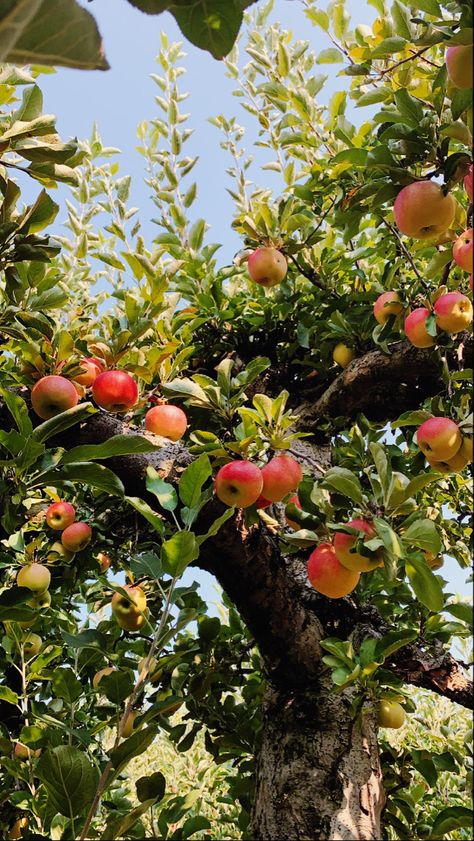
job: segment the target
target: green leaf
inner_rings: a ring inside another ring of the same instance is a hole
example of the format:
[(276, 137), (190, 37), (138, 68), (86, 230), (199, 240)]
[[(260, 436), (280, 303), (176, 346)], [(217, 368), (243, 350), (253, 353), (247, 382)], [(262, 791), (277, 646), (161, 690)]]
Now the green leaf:
[(417, 520), (410, 525), (402, 535), (402, 542), (408, 545), (413, 545), (430, 552), (436, 555), (440, 553), (442, 549), (442, 543), (434, 521), (427, 519)]
[(102, 841), (114, 841), (114, 839), (126, 837), (134, 837), (128, 833), (131, 828), (137, 823), (141, 816), (147, 812), (157, 801), (154, 797), (143, 802), (139, 805), (128, 811), (125, 814), (118, 817), (115, 816), (115, 811), (111, 812), (107, 817), (106, 827), (101, 837)]
[(212, 474), (212, 470), (209, 458), (206, 454), (202, 454), (185, 469), (180, 478), (179, 485), (179, 493), (182, 503), (189, 508), (193, 508), (197, 506), (200, 500), (203, 485)]
[(102, 651), (106, 650), (106, 638), (104, 634), (93, 629), (87, 629), (75, 635), (70, 634), (66, 631), (62, 631), (61, 634), (67, 646), (74, 649), (91, 648), (98, 649)]
[(320, 542), (320, 538), (314, 531), (303, 528), (291, 533), (286, 533), (280, 538), (291, 545), (303, 547), (309, 547)]
[(0, 394), (2, 397), (4, 402), (13, 418), (18, 429), (21, 434), (26, 437), (31, 434), (33, 427), (28, 414), (28, 409), (24, 400), (18, 395), (4, 388), (0, 388)]
[(424, 115), (423, 109), (419, 101), (409, 94), (407, 90), (402, 88), (394, 92), (395, 102), (400, 112), (407, 124), (416, 128), (418, 127)]
[(444, 610), (459, 619), (464, 622), (472, 629), (473, 625), (473, 605), (462, 602), (446, 605)]
[(55, 695), (71, 704), (79, 698), (83, 693), (83, 688), (82, 684), (76, 677), (71, 668), (59, 668), (55, 670), (52, 681), (52, 685)]
[(154, 510), (144, 501), (137, 497), (130, 497), (126, 496), (124, 500), (134, 507), (153, 527), (161, 536), (164, 532), (164, 522)]
[(320, 486), (334, 490), (357, 503), (361, 503), (363, 498), (362, 488), (358, 479), (351, 471), (345, 468), (337, 467), (333, 467), (326, 472)]
[(344, 59), (341, 53), (338, 49), (334, 48), (328, 48), (321, 50), (318, 54), (316, 61), (317, 64), (329, 64), (342, 63)]
[(197, 536), (197, 542), (199, 546), (207, 539), (216, 535), (220, 529), (223, 524), (232, 517), (235, 513), (235, 509), (236, 508), (232, 507), (225, 510), (224, 513), (213, 522), (206, 533), (206, 534)]
[(373, 457), (383, 492), (384, 501), (386, 504), (388, 497), (388, 493), (391, 485), (392, 475), (391, 465), (388, 460), (384, 447), (377, 443), (373, 442), (368, 446)]
[(163, 543), (162, 550), (163, 570), (174, 577), (181, 575), (189, 564), (199, 556), (199, 547), (194, 534), (186, 531), (181, 531), (176, 533), (168, 540)]
[(72, 426), (85, 420), (97, 411), (90, 403), (81, 403), (72, 408), (65, 411), (43, 422), (33, 430), (32, 435), (35, 441), (42, 443), (54, 436), (59, 434)]
[(71, 448), (61, 458), (61, 464), (67, 464), (71, 462), (82, 462), (96, 460), (101, 460), (113, 457), (158, 451), (160, 447), (153, 444), (146, 438), (140, 435), (132, 434), (124, 434), (113, 436), (102, 444), (83, 445)]
[(134, 685), (134, 680), (131, 671), (114, 671), (111, 673), (103, 676), (100, 681), (100, 692), (104, 694), (110, 702), (116, 705), (120, 705), (131, 693)]
[(331, 160), (331, 164), (335, 164), (347, 162), (351, 163), (357, 166), (363, 166), (365, 165), (368, 153), (366, 149), (357, 148), (353, 148), (345, 149), (335, 155)]
[(441, 585), (436, 577), (424, 561), (419, 561), (415, 559), (411, 559), (405, 563), (406, 573), (417, 599), (432, 612), (438, 612), (442, 610), (444, 605), (444, 597)]
[(60, 746), (43, 752), (36, 765), (35, 774), (41, 781), (46, 789), (50, 803), (61, 814), (69, 818), (76, 817), (85, 811), (92, 803), (97, 787), (99, 775), (96, 767), (91, 764), (87, 757), (79, 748), (70, 746)]
[(393, 36), (386, 38), (375, 47), (371, 54), (371, 59), (384, 58), (403, 50), (407, 43), (405, 38), (398, 36)]
[(374, 524), (377, 534), (383, 542), (387, 550), (396, 557), (401, 558), (404, 554), (404, 550), (402, 545), (398, 536), (386, 521), (380, 518), (374, 518)]
[(136, 782), (136, 793), (139, 801), (143, 802), (152, 798), (154, 802), (161, 800), (164, 795), (166, 787), (166, 781), (164, 775), (160, 772), (156, 772), (148, 776), (141, 776)]
[(0, 686), (0, 700), (4, 702), (9, 704), (16, 705), (19, 703), (18, 695), (9, 688), (5, 686)]
[(211, 824), (209, 820), (203, 816), (196, 815), (187, 819), (180, 830), (180, 837), (183, 839), (188, 839), (197, 832), (211, 828)]
[(171, 511), (175, 510), (178, 503), (178, 500), (176, 492), (172, 485), (161, 479), (158, 473), (153, 467), (149, 466), (147, 470), (146, 486), (147, 490), (156, 496), (160, 505), (164, 510)]
[(116, 775), (126, 766), (131, 759), (145, 752), (154, 739), (158, 732), (158, 728), (154, 726), (149, 726), (134, 733), (117, 747), (110, 752), (110, 756)]
[(141, 553), (132, 557), (130, 561), (130, 568), (137, 577), (141, 577), (145, 576), (155, 580), (157, 580), (161, 574), (162, 570), (161, 560), (155, 553), (150, 551)]
[(418, 635), (417, 631), (406, 629), (407, 630), (393, 631), (389, 632), (376, 642), (374, 659), (383, 661), (391, 654), (415, 639)]
[(77, 462), (65, 465), (57, 469), (48, 471), (35, 480), (34, 485), (39, 485), (52, 484), (53, 486), (70, 482), (77, 482), (97, 489), (109, 494), (122, 497), (124, 493), (123, 485), (120, 479), (110, 470), (104, 466), (89, 462)]
[(474, 814), (471, 808), (460, 806), (450, 806), (440, 811), (437, 815), (433, 824), (431, 831), (430, 839), (443, 839), (446, 834), (458, 828), (464, 827), (472, 830)]
[(451, 104), (451, 110), (453, 119), (456, 120), (472, 105), (472, 89), (456, 89), (452, 95)]
[(16, 0), (16, 3), (3, 3), (0, 9), (0, 61), (19, 65), (30, 64), (56, 65), (84, 69), (108, 69), (108, 64), (103, 54), (101, 38), (94, 19), (91, 14), (74, 0)]
[(408, 426), (419, 426), (425, 421), (434, 416), (430, 412), (423, 410), (415, 410), (417, 411), (403, 413), (396, 421), (391, 421), (391, 425), (392, 429)]

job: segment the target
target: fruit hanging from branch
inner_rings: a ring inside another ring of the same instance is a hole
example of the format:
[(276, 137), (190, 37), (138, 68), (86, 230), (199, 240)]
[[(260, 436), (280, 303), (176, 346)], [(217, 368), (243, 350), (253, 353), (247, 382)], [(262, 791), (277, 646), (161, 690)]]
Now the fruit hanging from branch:
[(145, 416), (145, 426), (146, 430), (155, 434), (159, 435), (172, 441), (177, 441), (181, 439), (185, 433), (187, 428), (187, 417), (184, 411), (180, 407), (169, 404), (162, 404), (154, 407), (148, 410)]
[(307, 561), (307, 572), (309, 581), (318, 592), (331, 599), (339, 599), (351, 593), (359, 583), (360, 573), (349, 569), (341, 564), (337, 557), (333, 544), (323, 543), (314, 550)]
[(79, 396), (76, 389), (71, 381), (60, 375), (48, 375), (38, 380), (31, 392), (31, 400), (32, 406), (36, 414), (41, 418), (45, 420), (49, 419), (63, 412), (76, 406), (79, 400)]
[(105, 371), (97, 376), (92, 386), (92, 390), (93, 398), (97, 405), (106, 410), (113, 413), (120, 413), (125, 412), (134, 406), (138, 399), (138, 387), (132, 376), (125, 371), (121, 370), (112, 370), (110, 371)]
[(248, 258), (248, 272), (251, 279), (256, 283), (266, 288), (275, 286), (282, 282), (286, 276), (288, 268), (287, 259), (279, 250), (273, 247), (262, 247), (255, 250)]
[(240, 508), (246, 508), (254, 505), (262, 493), (263, 483), (262, 471), (250, 461), (243, 460), (230, 462), (222, 467), (218, 472), (215, 479), (215, 488), (217, 497), (228, 506), (236, 506)]
[(441, 186), (434, 182), (425, 180), (415, 182), (403, 188), (396, 197), (393, 209), (396, 225), (400, 231), (410, 237), (417, 239), (428, 239), (449, 229), (454, 221), (456, 209), (456, 202), (451, 193), (445, 194)]

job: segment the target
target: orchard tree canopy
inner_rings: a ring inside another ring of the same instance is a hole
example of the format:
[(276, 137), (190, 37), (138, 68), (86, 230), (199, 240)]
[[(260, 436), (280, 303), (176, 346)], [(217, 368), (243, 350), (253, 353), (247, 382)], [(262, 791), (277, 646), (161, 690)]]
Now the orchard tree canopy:
[[(211, 241), (207, 221), (196, 216), (195, 157), (188, 152), (192, 118), (183, 112), (183, 47), (162, 36), (154, 111), (138, 128), (139, 149), (155, 210), (156, 235), (146, 242), (138, 209), (130, 204), (131, 178), (120, 172), (116, 149), (104, 146), (96, 129), (88, 141), (62, 140), (43, 104), (34, 26), (47, 4), (18, 2), (1, 8), (0, 41), (8, 62), (0, 70), (0, 298), (0, 824), (6, 838), (214, 838), (235, 837), (261, 839), (468, 839), (472, 831), (470, 745), (466, 708), (472, 707), (468, 644), (473, 609), (454, 584), (470, 565), (473, 424), (470, 400), (472, 369), (472, 8), (463, 0), (419, 0), (412, 6), (376, 0), (373, 26), (352, 24), (342, 1), (322, 10), (306, 0), (309, 40), (297, 40), (269, 20), (270, 3), (254, 9), (246, 33), (224, 61), (241, 104), (255, 120), (258, 146), (266, 156), (260, 186), (243, 129), (234, 117), (212, 114), (217, 140), (229, 155), (228, 181), (241, 248), (235, 256)], [(204, 811), (198, 771), (195, 790), (182, 795), (158, 757), (132, 785), (128, 769), (166, 738), (183, 755), (199, 747), (224, 775), (221, 825)], [(173, 10), (186, 35), (210, 3), (156, 3), (135, 2), (143, 11)], [(223, 589), (219, 615), (211, 613), (192, 575), (197, 567), (212, 574)], [(340, 63), (344, 86), (321, 105), (325, 65)], [(60, 181), (70, 189), (62, 228), (53, 191)], [(21, 192), (27, 179), (37, 185), (37, 197), (25, 206)], [(351, 101), (362, 115), (355, 125), (347, 115)], [(72, 28), (71, 49), (82, 26), (79, 18)], [(94, 29), (89, 47), (101, 49)], [(314, 50), (323, 37), (333, 45)]]

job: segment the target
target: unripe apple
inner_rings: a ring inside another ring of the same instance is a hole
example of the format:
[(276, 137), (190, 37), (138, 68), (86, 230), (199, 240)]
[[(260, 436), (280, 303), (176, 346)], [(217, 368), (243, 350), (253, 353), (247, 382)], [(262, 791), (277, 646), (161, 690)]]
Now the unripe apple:
[(393, 210), (396, 224), (400, 231), (408, 236), (418, 239), (428, 239), (447, 230), (452, 224), (455, 218), (456, 202), (451, 194), (445, 195), (441, 187), (433, 181), (418, 181), (404, 187), (396, 197)]
[(433, 553), (427, 552), (426, 550), (423, 554), (428, 565), (434, 572), (439, 569), (443, 566), (444, 562), (444, 556), (437, 556)]
[[(295, 521), (291, 520), (288, 516), (285, 510), (285, 518), (288, 526), (293, 529), (298, 531), (301, 527), (300, 524)], [(287, 505), (293, 504), (302, 511), (302, 507), (298, 497), (298, 495), (294, 495), (288, 500)]]
[(255, 504), (256, 509), (259, 510), (264, 509), (272, 505), (272, 502), (264, 497), (263, 495), (260, 495)]
[(51, 504), (46, 511), (45, 518), (48, 525), (51, 529), (61, 531), (70, 525), (75, 521), (75, 509), (69, 502), (62, 501)]
[(287, 273), (288, 266), (286, 258), (279, 250), (273, 247), (262, 247), (255, 250), (248, 259), (248, 272), (252, 280), (258, 284), (266, 288), (272, 287), (282, 282)]
[(99, 552), (96, 557), (101, 570), (101, 572), (106, 572), (108, 568), (109, 568), (111, 564), (111, 560), (108, 554), (101, 552)]
[[(383, 565), (383, 559), (379, 552), (373, 559), (350, 551), (357, 544), (357, 536), (342, 532), (336, 532), (334, 538), (334, 550), (337, 558), (340, 563), (349, 570), (357, 572), (362, 572), (371, 571), (377, 567)], [(372, 524), (366, 520), (360, 519), (349, 520), (347, 525), (364, 532), (369, 538), (373, 538), (376, 533)]]
[(474, 183), (474, 166), (472, 163), (469, 168), (468, 172), (464, 178), (463, 182), (465, 190), (467, 194), (469, 201), (471, 202), (473, 201)]
[(333, 544), (323, 543), (318, 546), (309, 557), (307, 564), (308, 579), (314, 588), (320, 593), (330, 598), (342, 598), (354, 590), (360, 580), (360, 573), (346, 568), (338, 561)]
[(29, 822), (28, 818), (26, 816), (16, 819), (9, 831), (7, 838), (11, 841), (17, 841), (23, 837), (23, 830), (28, 828)]
[(69, 563), (74, 557), (74, 553), (69, 551), (64, 547), (60, 541), (55, 541), (51, 546), (46, 557), (49, 564), (53, 564), (59, 560), (65, 563)]
[(457, 424), (449, 418), (443, 417), (432, 417), (425, 421), (417, 430), (417, 442), (424, 455), (431, 460), (438, 461), (446, 461), (454, 457), (460, 448), (462, 441), (461, 433)]
[(409, 314), (405, 320), (404, 327), (405, 333), (408, 339), (413, 346), (419, 348), (427, 348), (435, 345), (436, 341), (435, 337), (429, 334), (426, 328), (426, 322), (431, 313), (427, 308), (422, 307), (414, 310)]
[(122, 738), (128, 738), (132, 733), (134, 729), (134, 722), (139, 712), (135, 710), (131, 710), (128, 716), (122, 729), (122, 733), (121, 734)]
[(340, 342), (334, 347), (332, 355), (334, 362), (343, 368), (347, 367), (356, 357), (355, 351), (351, 348), (344, 344), (345, 343)]
[(457, 265), (464, 270), (472, 274), (473, 270), (473, 236), (474, 232), (472, 228), (465, 231), (458, 237), (453, 246), (453, 258)]
[(18, 572), (16, 582), (18, 587), (26, 587), (34, 592), (41, 593), (48, 589), (51, 579), (51, 575), (46, 566), (35, 563), (23, 566)]
[(43, 642), (41, 638), (37, 633), (29, 632), (23, 639), (21, 644), (23, 648), (26, 659), (30, 659), (33, 657), (37, 656), (41, 649)]
[(137, 631), (141, 629), (148, 619), (145, 614), (147, 603), (146, 595), (140, 586), (126, 585), (122, 588), (127, 592), (127, 596), (115, 592), (112, 598), (112, 610), (118, 625), (123, 629), (129, 631)]
[(215, 488), (217, 497), (228, 506), (236, 506), (240, 508), (246, 508), (254, 504), (261, 494), (263, 486), (263, 478), (262, 473), (258, 467), (249, 461), (243, 460), (230, 462), (222, 467), (218, 472), (215, 479)]
[(263, 481), (262, 496), (272, 502), (279, 502), (291, 492), (296, 490), (303, 477), (303, 472), (300, 464), (293, 457), (286, 455), (277, 455), (270, 460), (261, 470)]
[(124, 412), (131, 408), (138, 401), (138, 388), (136, 383), (132, 376), (125, 371), (119, 370), (101, 372), (92, 385), (92, 390), (93, 398), (97, 405), (111, 412), (119, 413)]
[(460, 332), (467, 329), (471, 323), (473, 318), (473, 309), (472, 304), (467, 296), (459, 292), (454, 291), (445, 294), (438, 298), (434, 305), (434, 311), (436, 315), (437, 326), (441, 329), (451, 334)]
[(457, 45), (447, 48), (445, 56), (448, 78), (455, 88), (466, 89), (472, 88), (473, 64), (473, 46), (470, 44), (466, 45)]
[(25, 761), (31, 759), (38, 757), (41, 753), (41, 749), (33, 750), (21, 743), (17, 742), (14, 749), (14, 754), (15, 758)]
[(43, 419), (49, 419), (77, 405), (79, 399), (78, 394), (72, 382), (64, 377), (57, 375), (48, 375), (40, 379), (34, 386), (31, 392), (31, 401), (33, 409), (38, 416)]
[(48, 590), (44, 592), (36, 594), (33, 598), (27, 601), (27, 605), (35, 609), (42, 610), (47, 609), (51, 604), (51, 595)]
[(78, 552), (83, 550), (90, 542), (92, 535), (92, 530), (90, 526), (83, 522), (75, 522), (69, 526), (62, 532), (61, 541), (64, 548), (70, 552)]
[(379, 324), (385, 324), (391, 315), (399, 315), (404, 311), (404, 307), (400, 300), (398, 293), (392, 290), (388, 290), (380, 295), (375, 302), (373, 307), (374, 315)]
[(92, 685), (94, 690), (98, 689), (101, 679), (107, 675), (110, 675), (118, 670), (113, 667), (109, 666), (97, 671), (92, 680)]
[(187, 427), (187, 417), (184, 411), (180, 408), (176, 406), (168, 404), (158, 405), (148, 410), (145, 416), (145, 430), (169, 439), (172, 441), (178, 441), (185, 434)]
[(403, 707), (397, 702), (386, 699), (382, 699), (379, 704), (378, 711), (378, 722), (379, 726), (394, 729), (398, 729), (404, 724), (406, 717)]

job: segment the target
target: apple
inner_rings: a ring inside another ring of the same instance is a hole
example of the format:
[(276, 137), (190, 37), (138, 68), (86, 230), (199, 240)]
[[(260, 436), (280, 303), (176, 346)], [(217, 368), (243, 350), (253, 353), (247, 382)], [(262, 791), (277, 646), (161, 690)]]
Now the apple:
[(458, 237), (453, 246), (453, 258), (457, 265), (464, 270), (472, 275), (473, 269), (473, 228), (466, 230)]
[(436, 315), (437, 326), (441, 329), (451, 334), (460, 332), (467, 329), (471, 323), (473, 318), (473, 309), (472, 304), (468, 297), (460, 292), (454, 291), (445, 294), (438, 298), (434, 305), (434, 311)]
[(473, 46), (469, 44), (467, 45), (458, 45), (450, 47), (446, 50), (445, 58), (448, 77), (454, 87), (462, 89), (470, 89), (473, 85), (472, 81), (473, 71)]
[(427, 460), (431, 467), (441, 473), (446, 474), (461, 472), (472, 460), (472, 448), (466, 443), (468, 439), (464, 438), (458, 451), (453, 457), (448, 460), (436, 460), (427, 457)]
[(469, 200), (472, 204), (473, 199), (474, 187), (474, 165), (471, 164), (468, 171), (467, 175), (464, 177), (463, 184)]
[(97, 690), (99, 686), (101, 679), (106, 676), (118, 671), (116, 668), (109, 666), (97, 671), (92, 679), (92, 683), (93, 689)]
[(412, 183), (401, 190), (395, 200), (393, 210), (396, 224), (401, 232), (415, 239), (428, 239), (437, 234), (444, 233), (452, 224), (455, 218), (456, 202), (451, 194), (445, 195), (442, 188), (434, 182), (425, 180)]
[(126, 720), (121, 733), (122, 738), (128, 738), (132, 733), (134, 729), (134, 722), (139, 712), (135, 710), (131, 710)]
[(138, 401), (138, 387), (132, 376), (125, 371), (119, 370), (111, 370), (99, 374), (92, 385), (92, 392), (94, 401), (102, 408), (108, 411), (117, 413), (124, 412), (131, 408)]
[(262, 247), (255, 250), (248, 258), (248, 272), (252, 280), (258, 284), (266, 288), (272, 287), (282, 282), (287, 273), (288, 266), (286, 257), (277, 249), (273, 247)]
[(96, 557), (96, 559), (100, 567), (101, 572), (106, 572), (108, 568), (109, 568), (111, 564), (111, 560), (108, 554), (101, 552), (99, 552)]
[(379, 704), (378, 711), (378, 722), (379, 726), (394, 729), (398, 729), (404, 724), (406, 717), (403, 707), (397, 702), (386, 699), (382, 699)]
[(51, 604), (51, 595), (48, 590), (44, 592), (36, 594), (33, 598), (27, 601), (27, 605), (35, 609), (42, 610), (47, 609)]
[(75, 376), (74, 381), (86, 387), (90, 387), (94, 382), (97, 377), (103, 370), (103, 365), (94, 358), (84, 358), (80, 360), (80, 365), (84, 373)]
[(264, 497), (263, 495), (260, 495), (255, 504), (256, 509), (259, 510), (264, 509), (272, 505), (272, 502)]
[[(303, 527), (295, 521), (291, 520), (288, 516), (285, 510), (285, 516), (287, 524), (289, 527), (295, 530), (299, 530)], [(302, 507), (298, 497), (298, 495), (294, 495), (288, 500), (287, 505), (293, 504), (302, 511)]]
[(92, 535), (92, 530), (90, 526), (83, 522), (75, 522), (62, 531), (61, 540), (63, 547), (70, 552), (74, 552), (82, 551), (90, 542)]
[(417, 442), (419, 447), (427, 458), (436, 461), (446, 461), (453, 458), (461, 447), (462, 439), (461, 433), (457, 424), (449, 418), (443, 417), (432, 417), (425, 421), (417, 430)]
[(303, 477), (303, 472), (300, 463), (290, 456), (286, 455), (277, 455), (270, 460), (261, 470), (263, 481), (262, 496), (272, 502), (279, 502), (291, 492), (296, 490)]
[(38, 757), (41, 753), (41, 749), (33, 750), (29, 748), (25, 745), (19, 742), (16, 742), (14, 750), (14, 757), (23, 761), (34, 758)]
[(69, 551), (64, 547), (60, 541), (55, 541), (51, 546), (46, 557), (49, 564), (53, 564), (59, 560), (65, 563), (69, 563), (72, 559), (74, 557), (74, 553)]
[(63, 530), (75, 521), (75, 508), (70, 503), (62, 501), (51, 504), (46, 511), (45, 518), (48, 526), (54, 530)]
[(215, 489), (217, 497), (228, 506), (236, 506), (240, 508), (246, 508), (253, 505), (261, 495), (263, 486), (263, 476), (259, 468), (251, 462), (244, 460), (239, 461), (235, 460), (220, 468), (215, 479)]
[[(357, 542), (357, 535), (353, 535), (343, 532), (336, 532), (334, 538), (334, 550), (337, 558), (340, 563), (349, 570), (357, 572), (363, 572), (370, 571), (384, 564), (381, 554), (377, 553), (372, 559), (351, 551)], [(376, 534), (374, 527), (370, 522), (362, 519), (355, 519), (349, 521), (347, 525), (365, 533), (369, 538), (373, 538)]]
[(436, 339), (426, 331), (426, 322), (431, 313), (426, 307), (421, 307), (412, 311), (405, 320), (404, 324), (404, 328), (407, 338), (414, 347), (421, 348), (427, 348), (435, 345)]
[(40, 636), (35, 633), (29, 632), (23, 639), (21, 644), (24, 650), (25, 656), (30, 659), (38, 655), (41, 649), (43, 642)]
[(139, 631), (147, 621), (147, 617), (145, 613), (147, 602), (146, 595), (140, 586), (126, 585), (122, 588), (127, 592), (127, 596), (121, 594), (117, 592), (114, 593), (111, 604), (113, 613), (118, 625), (123, 629), (129, 631)]
[(36, 414), (44, 420), (49, 419), (77, 405), (79, 398), (78, 394), (72, 382), (64, 377), (57, 375), (48, 375), (40, 379), (34, 386), (31, 392), (31, 400), (32, 406)]
[(474, 446), (473, 437), (467, 435), (463, 435), (462, 446), (461, 444), (461, 449), (468, 458), (470, 463), (473, 461), (474, 453)]
[(307, 564), (307, 572), (310, 583), (320, 593), (330, 598), (342, 598), (354, 590), (360, 580), (360, 573), (346, 568), (338, 561), (333, 544), (323, 543), (318, 546), (309, 557)]
[(400, 300), (398, 293), (392, 290), (388, 290), (380, 295), (375, 302), (373, 307), (374, 315), (379, 324), (385, 324), (390, 316), (393, 315), (398, 316), (404, 311), (404, 307)]
[(426, 562), (430, 568), (434, 571), (441, 568), (444, 563), (444, 556), (436, 556), (435, 554), (425, 551), (423, 554), (425, 558)]
[(33, 563), (23, 566), (18, 572), (16, 580), (17, 586), (22, 587), (26, 587), (34, 592), (41, 593), (48, 589), (51, 579), (51, 575), (46, 566), (37, 563)]
[(172, 441), (178, 441), (185, 434), (187, 427), (187, 417), (184, 411), (180, 408), (176, 406), (167, 404), (158, 405), (148, 410), (145, 416), (145, 430), (169, 439)]
[(355, 359), (356, 355), (354, 350), (341, 342), (334, 347), (332, 355), (334, 362), (343, 368), (347, 367), (351, 361)]

